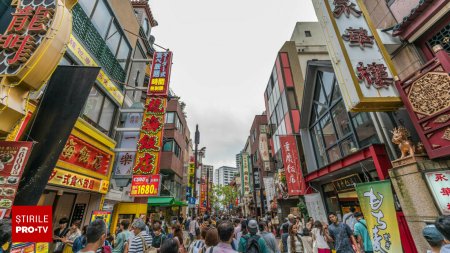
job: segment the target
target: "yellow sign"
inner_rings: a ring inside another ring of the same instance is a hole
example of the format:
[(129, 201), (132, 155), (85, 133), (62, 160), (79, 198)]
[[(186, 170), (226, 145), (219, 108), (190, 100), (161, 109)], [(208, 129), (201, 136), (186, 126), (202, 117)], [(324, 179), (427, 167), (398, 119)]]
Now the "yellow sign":
[(48, 182), (49, 184), (61, 186), (78, 189), (90, 191), (99, 192), (103, 194), (106, 194), (109, 188), (109, 181), (105, 180), (101, 180), (64, 170), (57, 168), (55, 168), (52, 173)]
[(49, 243), (36, 243), (36, 253), (48, 253), (49, 251)]
[[(98, 65), (92, 57), (87, 51), (73, 35), (70, 35), (70, 39), (69, 43), (68, 48), (85, 66), (92, 66), (97, 67)], [(97, 75), (97, 80), (107, 91), (120, 105), (122, 105), (124, 98), (123, 94), (121, 92), (118, 88), (111, 80), (103, 70), (100, 70), (98, 77)]]

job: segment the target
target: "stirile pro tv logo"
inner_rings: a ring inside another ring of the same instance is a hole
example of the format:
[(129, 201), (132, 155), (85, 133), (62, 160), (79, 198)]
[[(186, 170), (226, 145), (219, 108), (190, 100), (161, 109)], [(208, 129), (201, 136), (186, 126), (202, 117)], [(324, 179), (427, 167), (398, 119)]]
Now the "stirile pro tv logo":
[(12, 242), (52, 242), (52, 206), (12, 206)]

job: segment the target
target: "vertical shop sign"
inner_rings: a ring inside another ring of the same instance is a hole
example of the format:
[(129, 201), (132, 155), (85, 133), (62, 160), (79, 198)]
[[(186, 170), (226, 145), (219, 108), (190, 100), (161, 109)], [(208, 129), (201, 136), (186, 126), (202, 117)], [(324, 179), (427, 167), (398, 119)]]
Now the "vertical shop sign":
[(264, 189), (265, 189), (267, 206), (270, 210), (270, 201), (272, 200), (276, 202), (275, 195), (275, 189), (274, 178), (272, 177), (263, 177)]
[(207, 184), (206, 186), (207, 181), (205, 180), (207, 180), (205, 176), (204, 175), (201, 179), (201, 185), (200, 196), (200, 200), (199, 205), (200, 203), (200, 209), (201, 209), (205, 210), (207, 207), (206, 195), (207, 193)]
[(14, 199), (17, 193), (18, 187), (24, 168), (27, 163), (30, 154), (32, 149), (32, 142), (18, 142), (14, 141), (8, 142), (4, 141), (0, 141), (0, 210), (4, 209), (7, 211), (0, 211), (0, 213), (4, 213), (8, 214), (10, 209), (13, 205)]
[(394, 80), (397, 75), (389, 56), (382, 43), (361, 0), (313, 0), (314, 6), (324, 33), (328, 49), (336, 75), (346, 108), (350, 111), (381, 111), (394, 110), (403, 105), (394, 84)]
[(372, 241), (374, 252), (383, 252), (390, 253), (403, 252), (399, 234), (399, 230), (391, 185), (389, 180), (374, 182), (357, 184), (356, 189), (358, 197), (367, 225)]
[(242, 153), (242, 162), (243, 180), (243, 184), (242, 184), (244, 195), (246, 195), (250, 194), (250, 182), (249, 163), (249, 157), (248, 153)]
[[(194, 158), (192, 155), (190, 158), (188, 173), (188, 190), (186, 196), (191, 197), (193, 196), (193, 192), (195, 189), (194, 183), (195, 177), (194, 179), (195, 167)], [(195, 204), (195, 201), (194, 202)]]
[(303, 177), (301, 167), (300, 169), (300, 164), (296, 141), (295, 136), (281, 136), (279, 137), (281, 148), (283, 161), (287, 184), (288, 188), (288, 195), (293, 196), (303, 195), (306, 189), (306, 185)]
[(160, 168), (159, 169), (161, 151), (163, 142), (163, 131), (165, 115), (167, 103), (168, 88), (170, 77), (170, 73), (172, 61), (172, 52), (156, 52), (154, 55), (151, 76), (147, 96), (139, 139), (137, 147), (137, 151), (135, 165), (133, 169), (133, 175), (154, 175), (159, 174)]
[(261, 188), (260, 181), (260, 175), (259, 170), (258, 168), (254, 168), (253, 175), (254, 188), (255, 190), (259, 190)]
[(436, 204), (442, 215), (450, 215), (450, 171), (434, 171), (432, 172), (426, 172), (425, 175), (428, 185), (433, 195)]
[(320, 193), (315, 193), (311, 194), (306, 194), (305, 197), (305, 202), (308, 212), (309, 215), (314, 218), (314, 220), (326, 221), (328, 220), (324, 205), (322, 201), (322, 199)]
[(259, 151), (260, 155), (263, 165), (264, 171), (270, 171), (269, 153), (268, 146), (268, 141), (267, 137), (266, 130), (265, 126), (260, 126), (259, 145)]

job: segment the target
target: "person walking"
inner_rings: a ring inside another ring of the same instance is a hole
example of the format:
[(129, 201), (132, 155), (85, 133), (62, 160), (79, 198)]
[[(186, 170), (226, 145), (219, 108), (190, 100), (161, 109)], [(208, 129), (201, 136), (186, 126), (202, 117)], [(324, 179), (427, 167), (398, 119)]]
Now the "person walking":
[(252, 219), (248, 222), (247, 228), (248, 227), (249, 234), (245, 235), (243, 235), (240, 239), (238, 249), (239, 252), (252, 253), (268, 253), (267, 247), (265, 242), (263, 238), (258, 235), (257, 236), (258, 230), (258, 224), (256, 220)]
[(183, 232), (181, 226), (177, 221), (174, 225), (172, 225), (173, 234), (173, 238), (179, 242), (179, 253), (186, 253), (186, 249), (184, 245), (184, 239)]
[(107, 233), (106, 235), (107, 228), (105, 223), (103, 219), (97, 219), (95, 220), (89, 224), (86, 230), (86, 246), (78, 252), (81, 253), (95, 253), (100, 247), (101, 249), (104, 244), (106, 239)]
[(259, 225), (260, 236), (263, 238), (266, 243), (268, 251), (268, 253), (280, 253), (280, 250), (277, 244), (277, 242), (275, 237), (270, 231), (269, 233), (269, 228), (266, 222), (260, 222)]
[(164, 240), (163, 244), (162, 244), (160, 249), (160, 253), (177, 253), (179, 252), (179, 248), (178, 243), (177, 241), (171, 238), (167, 238), (169, 239)]
[(84, 248), (87, 242), (86, 239), (86, 233), (88, 225), (84, 225), (82, 229), (82, 234), (78, 237), (75, 240), (72, 247), (72, 251), (75, 253), (79, 251), (83, 248)]
[(335, 213), (331, 212), (328, 216), (331, 223), (328, 228), (330, 236), (334, 242), (336, 253), (354, 253), (355, 251), (353, 249), (352, 244), (356, 247), (356, 253), (360, 253), (359, 247), (356, 241), (352, 231), (350, 227), (346, 224), (339, 221)]
[(82, 234), (80, 229), (81, 223), (81, 221), (80, 220), (76, 220), (74, 221), (73, 221), (68, 233), (67, 234), (65, 237), (61, 238), (61, 241), (65, 244), (63, 252), (66, 253), (70, 253), (74, 252), (72, 248), (74, 241)]
[(365, 253), (373, 253), (373, 248), (370, 236), (368, 230), (367, 225), (362, 213), (357, 211), (354, 215), (354, 216), (357, 222), (355, 223), (354, 228), (354, 234), (356, 238), (356, 240), (360, 248), (363, 249)]
[(152, 242), (152, 238), (151, 237), (146, 231), (146, 226), (145, 222), (141, 219), (137, 219), (132, 223), (132, 228), (134, 235), (133, 240), (132, 238), (129, 246), (128, 253), (140, 253), (144, 252), (144, 248), (148, 248), (151, 247)]
[(288, 251), (288, 244), (287, 239), (289, 236), (289, 224), (287, 223), (283, 223), (281, 227), (281, 237), (282, 253), (287, 253)]
[[(445, 216), (440, 216), (436, 219), (435, 224), (435, 225), (438, 230), (444, 237), (449, 243), (450, 241), (450, 215), (443, 215)], [(440, 253), (450, 253), (450, 244), (446, 244), (442, 246), (441, 251)]]
[(445, 245), (445, 239), (443, 235), (438, 231), (435, 225), (427, 225), (422, 231), (423, 236), (431, 247), (431, 250), (427, 250), (427, 253), (440, 253), (443, 245)]
[(352, 206), (349, 208), (350, 210), (351, 211), (345, 214), (344, 215), (342, 219), (343, 219), (343, 223), (347, 224), (353, 232), (354, 228), (354, 224), (355, 225), (357, 221), (355, 216), (354, 216), (356, 209), (356, 208)]
[(300, 238), (302, 241), (303, 246), (304, 250), (305, 253), (313, 253), (313, 242), (312, 237), (310, 231), (310, 230), (305, 227), (302, 232)]
[(209, 251), (212, 247), (216, 246), (219, 242), (219, 238), (218, 231), (216, 228), (209, 228), (205, 227), (207, 230), (205, 238), (205, 246), (198, 252), (203, 253), (209, 253)]
[(191, 242), (194, 241), (195, 236), (196, 234), (196, 230), (199, 230), (199, 224), (197, 220), (195, 214), (194, 216), (193, 214), (192, 219), (189, 223), (189, 237)]
[(296, 224), (293, 224), (289, 225), (289, 235), (287, 238), (287, 252), (290, 253), (304, 253), (304, 247), (301, 239), (298, 233), (298, 225)]
[(196, 240), (193, 241), (190, 245), (188, 252), (191, 253), (198, 253), (205, 245), (206, 229), (201, 229), (197, 235), (196, 233)]
[(162, 233), (162, 229), (160, 224), (158, 223), (154, 223), (152, 231), (153, 231), (152, 238), (152, 247), (159, 249), (166, 238), (166, 236)]
[(53, 238), (54, 248), (53, 252), (56, 253), (62, 253), (64, 249), (65, 244), (62, 241), (63, 237), (64, 239), (65, 237), (69, 231), (69, 230), (67, 227), (67, 225), (69, 221), (67, 218), (64, 217), (59, 220), (59, 226), (55, 231), (54, 229)]
[(217, 228), (217, 229), (220, 242), (215, 246), (214, 246), (208, 251), (205, 253), (236, 253), (236, 251), (232, 248), (231, 244), (233, 239), (234, 231), (234, 227), (232, 223), (228, 221), (224, 221), (220, 223), (219, 224)]
[(112, 253), (123, 253), (124, 251), (125, 246), (126, 246), (131, 235), (131, 232), (128, 230), (130, 225), (130, 221), (128, 220), (122, 220), (120, 223), (120, 231), (122, 231), (118, 234), (117, 235), (115, 239), (112, 251)]
[(331, 253), (331, 251), (328, 245), (327, 240), (328, 240), (332, 239), (329, 237), (327, 227), (324, 227), (321, 221), (314, 221), (314, 226), (311, 232), (313, 241), (313, 251), (319, 253)]

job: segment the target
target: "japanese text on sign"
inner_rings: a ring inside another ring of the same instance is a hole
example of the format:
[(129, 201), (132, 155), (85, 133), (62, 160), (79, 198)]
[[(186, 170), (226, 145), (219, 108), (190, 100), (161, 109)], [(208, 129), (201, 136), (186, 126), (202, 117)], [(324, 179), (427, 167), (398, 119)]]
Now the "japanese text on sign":
[(281, 150), (282, 150), (283, 160), (288, 188), (289, 195), (300, 195), (304, 194), (306, 186), (303, 178), (301, 169), (300, 168), (300, 164), (295, 138), (294, 136), (280, 136)]
[(79, 189), (98, 192), (102, 193), (106, 193), (109, 189), (109, 181), (96, 179), (68, 171), (63, 170), (56, 167), (52, 172), (49, 179), (48, 183), (50, 184), (62, 186)]
[(152, 94), (155, 95), (167, 95), (168, 91), (168, 85), (170, 77), (170, 73), (172, 61), (172, 52), (156, 52), (154, 55), (151, 75), (150, 82), (148, 90), (148, 95)]
[(132, 185), (130, 195), (131, 196), (135, 197), (158, 196), (159, 192), (160, 180), (160, 175), (134, 175), (132, 179)]
[(444, 215), (450, 215), (450, 171), (435, 171), (431, 172), (426, 172), (425, 175), (428, 184), (435, 200), (438, 206), (439, 211)]

